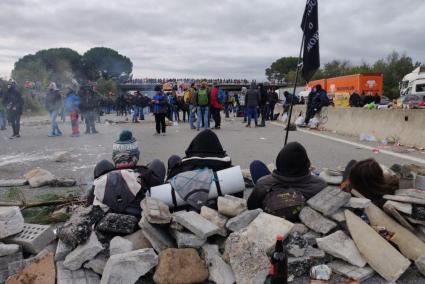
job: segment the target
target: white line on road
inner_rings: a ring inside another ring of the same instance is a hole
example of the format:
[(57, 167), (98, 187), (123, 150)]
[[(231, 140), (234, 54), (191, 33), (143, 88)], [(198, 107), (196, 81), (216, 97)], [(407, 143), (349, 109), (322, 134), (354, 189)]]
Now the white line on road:
[[(377, 148), (354, 142), (349, 141), (342, 139), (330, 136), (323, 134), (317, 133), (310, 131), (298, 128), (297, 127), (297, 131), (311, 135), (317, 136), (326, 139), (342, 143), (356, 147), (371, 150), (378, 149), (380, 153), (407, 160), (423, 164), (425, 164), (425, 159), (418, 158), (387, 150)], [(273, 125), (284, 127), (284, 125), (278, 123), (272, 122)]]

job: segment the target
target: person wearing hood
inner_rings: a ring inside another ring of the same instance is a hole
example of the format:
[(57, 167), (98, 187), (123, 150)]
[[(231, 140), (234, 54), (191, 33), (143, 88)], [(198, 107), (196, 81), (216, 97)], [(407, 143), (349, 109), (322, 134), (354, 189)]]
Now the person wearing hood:
[(66, 88), (67, 92), (65, 102), (65, 106), (64, 106), (67, 113), (69, 113), (71, 122), (72, 132), (71, 137), (79, 137), (80, 134), (79, 129), (79, 120), (78, 114), (80, 103), (80, 98), (75, 92), (71, 86), (67, 86)]
[(269, 213), (290, 219), (296, 219), (298, 214), (291, 214), (292, 210), (287, 211), (288, 207), (295, 205), (298, 212), (302, 207), (305, 201), (312, 197), (325, 188), (327, 184), (322, 178), (312, 175), (310, 168), (311, 164), (305, 148), (299, 142), (290, 142), (280, 151), (276, 159), (276, 169), (271, 173), (265, 164), (260, 161), (253, 161), (250, 166), (250, 171), (255, 188), (248, 200), (248, 207), (250, 210), (258, 208), (262, 208)]
[(260, 98), (259, 101), (259, 108), (261, 116), (261, 124), (258, 126), (263, 127), (267, 126), (266, 125), (265, 122), (267, 119), (266, 114), (267, 116), (267, 107), (269, 99), (268, 93), (265, 87), (264, 88), (264, 84), (260, 83), (259, 85), (258, 83), (258, 90)]
[(260, 97), (259, 91), (258, 91), (256, 87), (256, 83), (253, 81), (251, 84), (250, 88), (247, 92), (245, 98), (245, 104), (247, 111), (248, 122), (246, 126), (247, 127), (251, 127), (251, 119), (254, 118), (255, 123), (255, 127), (258, 127), (258, 114), (257, 109), (259, 105)]
[(226, 154), (217, 135), (211, 129), (205, 129), (196, 136), (194, 138), (185, 152), (186, 155), (183, 159), (176, 155), (171, 156), (168, 161), (168, 171), (167, 180), (183, 172), (207, 167), (214, 171), (218, 171), (229, 168), (232, 166), (230, 157)]
[(51, 123), (51, 131), (48, 135), (48, 137), (51, 137), (62, 136), (62, 133), (59, 128), (56, 120), (60, 110), (62, 102), (62, 98), (60, 94), (59, 90), (54, 82), (51, 82), (48, 87), (48, 92), (45, 99), (45, 106), (49, 114), (50, 119)]
[(4, 95), (3, 102), (6, 107), (7, 114), (8, 120), (12, 127), (13, 133), (10, 139), (19, 138), (20, 136), (20, 118), (22, 114), (24, 104), (21, 93), (17, 90), (16, 83), (12, 80), (10, 80), (7, 87), (8, 89)]

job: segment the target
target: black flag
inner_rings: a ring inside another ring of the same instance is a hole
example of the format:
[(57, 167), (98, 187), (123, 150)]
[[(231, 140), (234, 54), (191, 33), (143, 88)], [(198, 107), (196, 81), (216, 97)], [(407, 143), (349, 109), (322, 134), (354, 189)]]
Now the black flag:
[(303, 17), (301, 25), (304, 35), (303, 62), (302, 75), (304, 79), (308, 82), (314, 74), (316, 70), (320, 67), (319, 42), (318, 14), (318, 0), (308, 0), (306, 6)]

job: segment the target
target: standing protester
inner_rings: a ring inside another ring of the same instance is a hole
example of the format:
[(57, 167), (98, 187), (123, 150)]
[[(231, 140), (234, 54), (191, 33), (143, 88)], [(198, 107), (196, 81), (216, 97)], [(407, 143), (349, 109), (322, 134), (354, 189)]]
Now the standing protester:
[(214, 129), (220, 129), (221, 125), (221, 117), (220, 113), (223, 108), (223, 106), (220, 101), (219, 98), (219, 92), (222, 90), (219, 90), (218, 86), (214, 86), (212, 89), (210, 98), (211, 100), (211, 112), (213, 119), (215, 123)]
[(162, 131), (162, 135), (165, 136), (166, 134), (166, 127), (165, 118), (167, 114), (168, 110), (168, 100), (167, 98), (161, 90), (161, 86), (156, 86), (155, 88), (155, 92), (156, 92), (153, 98), (152, 102), (154, 106), (153, 108), (153, 112), (155, 116), (156, 130), (156, 135), (159, 135)]
[(350, 107), (360, 107), (361, 105), (361, 98), (359, 94), (358, 95), (357, 91), (355, 91), (350, 95), (349, 102)]
[(181, 111), (182, 109), (183, 117), (183, 121), (185, 124), (186, 120), (186, 115), (187, 117), (189, 122), (189, 107), (190, 93), (187, 87), (185, 86), (183, 86), (183, 95), (178, 97), (178, 106)]
[(0, 130), (6, 130), (6, 121), (7, 123), (6, 114), (6, 107), (4, 101), (4, 96), (3, 91), (0, 87)]
[(278, 95), (274, 89), (270, 89), (269, 92), (269, 101), (268, 118), (270, 121), (274, 120), (274, 112), (275, 106), (278, 101)]
[(261, 83), (259, 84), (258, 85), (258, 89), (260, 97), (259, 104), (259, 108), (261, 116), (261, 124), (258, 126), (262, 127), (265, 127), (265, 123), (266, 119), (268, 99), (268, 93), (266, 89), (262, 83)]
[(21, 94), (17, 89), (16, 84), (13, 80), (10, 80), (8, 84), (8, 89), (3, 100), (5, 106), (7, 111), (8, 121), (12, 124), (13, 133), (10, 139), (19, 138), (20, 136), (20, 118), (22, 114), (23, 108), (23, 100)]
[(95, 127), (96, 112), (97, 106), (97, 99), (96, 99), (94, 91), (88, 86), (83, 88), (82, 88), (81, 92), (82, 91), (80, 108), (85, 120), (86, 128), (85, 134), (90, 134), (90, 133), (94, 134), (98, 133)]
[(138, 123), (138, 120), (139, 114), (141, 110), (141, 95), (139, 91), (136, 91), (133, 97), (132, 98), (133, 111), (132, 122), (134, 123)]
[(195, 85), (195, 83), (191, 83), (190, 89), (189, 90), (190, 94), (189, 103), (189, 120), (190, 128), (192, 129), (196, 129), (194, 125), (194, 121), (197, 105), (197, 94), (196, 96), (197, 91)]
[(209, 126), (209, 114), (210, 96), (210, 92), (207, 87), (207, 81), (202, 81), (201, 86), (196, 95), (197, 115), (197, 128), (198, 132), (200, 129), (201, 123), (201, 121), (203, 126), (206, 130)]
[(51, 131), (48, 135), (48, 137), (51, 137), (62, 136), (62, 133), (59, 128), (56, 120), (60, 110), (62, 103), (62, 98), (58, 89), (55, 83), (51, 82), (48, 87), (48, 92), (46, 96), (45, 102), (45, 106), (49, 113), (49, 115), (51, 123)]
[(67, 92), (64, 107), (67, 113), (69, 113), (71, 122), (72, 130), (71, 138), (72, 137), (80, 137), (79, 126), (78, 113), (80, 105), (80, 98), (75, 92), (71, 86), (67, 86), (66, 88)]
[(248, 122), (246, 126), (247, 127), (251, 127), (251, 119), (254, 118), (255, 123), (255, 127), (258, 127), (258, 114), (257, 109), (259, 104), (260, 98), (259, 92), (256, 88), (256, 84), (255, 82), (251, 82), (251, 84), (250, 88), (247, 92), (245, 98), (245, 104), (247, 111)]
[(328, 99), (326, 91), (321, 88), (323, 87), (319, 84), (315, 86), (315, 92), (312, 91), (311, 93), (313, 97), (312, 102), (309, 93), (309, 99), (307, 112), (304, 125), (307, 125), (312, 117), (322, 109), (322, 107), (330, 105), (329, 104), (329, 99)]

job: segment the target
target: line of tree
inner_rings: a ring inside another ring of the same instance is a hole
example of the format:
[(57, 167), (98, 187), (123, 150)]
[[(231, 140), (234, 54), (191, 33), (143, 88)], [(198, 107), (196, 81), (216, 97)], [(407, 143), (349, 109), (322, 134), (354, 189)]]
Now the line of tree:
[[(364, 62), (359, 65), (355, 65), (347, 60), (333, 60), (327, 63), (315, 73), (312, 80), (314, 80), (361, 73), (382, 73), (384, 76), (383, 89), (384, 95), (390, 98), (397, 98), (399, 95), (399, 83), (403, 77), (421, 64), (420, 62), (414, 62), (410, 56), (393, 51), (386, 58), (382, 58), (371, 64)], [(285, 79), (289, 86), (293, 85), (295, 82), (297, 63), (298, 57), (282, 57), (272, 63), (270, 67), (264, 70), (268, 80), (280, 80)], [(302, 86), (306, 84), (305, 80), (299, 79), (298, 85)]]

